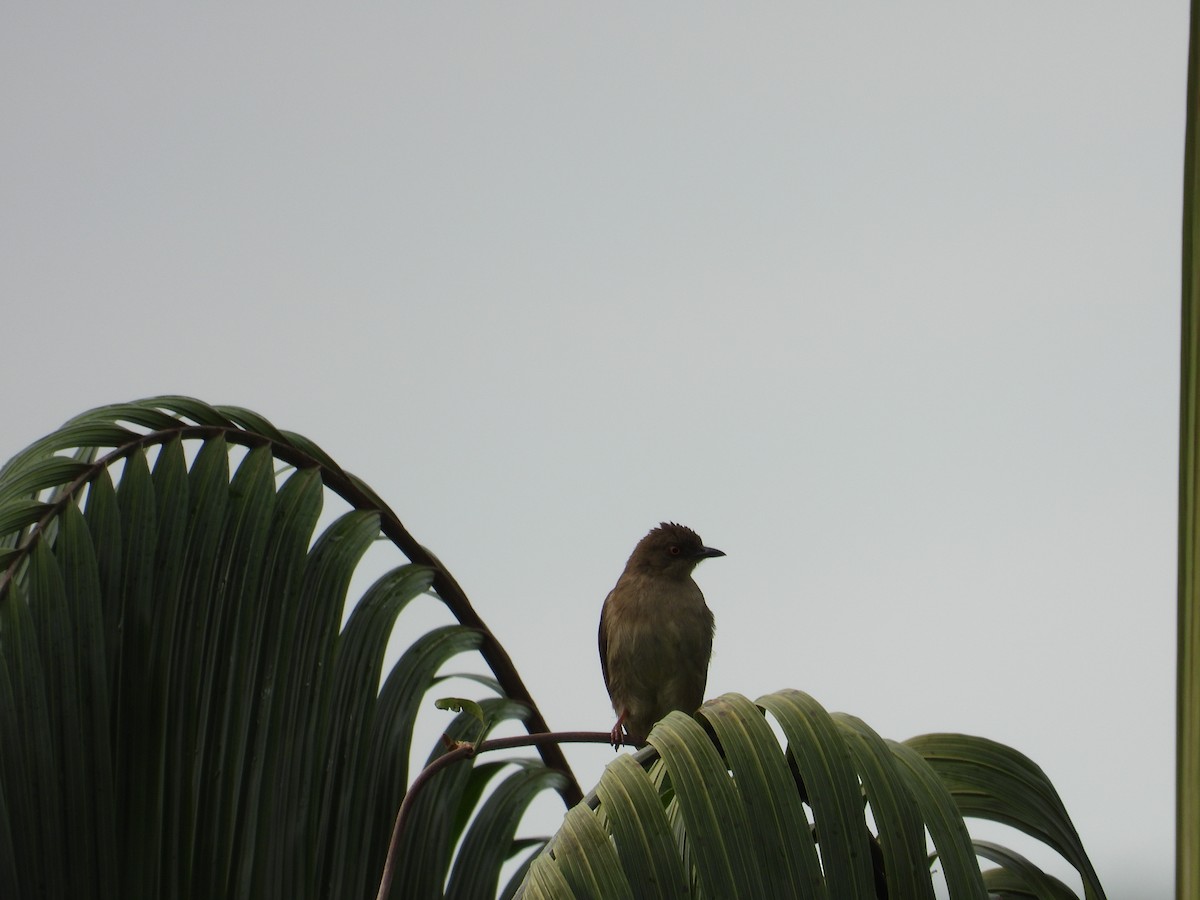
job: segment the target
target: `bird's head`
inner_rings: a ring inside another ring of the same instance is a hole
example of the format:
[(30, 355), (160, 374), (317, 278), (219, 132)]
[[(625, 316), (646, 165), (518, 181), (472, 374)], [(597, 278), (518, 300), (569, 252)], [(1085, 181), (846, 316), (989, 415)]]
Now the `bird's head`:
[(681, 578), (688, 577), (701, 560), (726, 555), (723, 551), (705, 546), (697, 533), (686, 526), (664, 522), (649, 532), (636, 546), (626, 568), (650, 574), (673, 576)]

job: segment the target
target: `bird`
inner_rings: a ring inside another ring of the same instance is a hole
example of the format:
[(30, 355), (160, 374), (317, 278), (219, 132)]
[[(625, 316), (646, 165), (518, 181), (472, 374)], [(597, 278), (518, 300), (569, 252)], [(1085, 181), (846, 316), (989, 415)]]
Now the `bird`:
[(726, 555), (723, 551), (707, 546), (692, 528), (665, 521), (645, 535), (634, 548), (619, 579), (603, 603), (598, 633), (599, 652), (603, 676), (617, 719), (610, 736), (615, 749), (623, 743), (644, 744), (652, 726), (674, 709), (692, 714), (703, 702), (714, 632), (714, 617), (691, 573), (702, 560)]

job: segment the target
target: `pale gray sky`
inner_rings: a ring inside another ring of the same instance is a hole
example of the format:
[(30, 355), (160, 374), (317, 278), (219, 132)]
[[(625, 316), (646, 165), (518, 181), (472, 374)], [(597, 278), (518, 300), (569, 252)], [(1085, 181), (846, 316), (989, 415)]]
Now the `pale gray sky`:
[[(510, 651), (553, 728), (607, 730), (613, 722), (593, 646), (600, 604), (636, 540), (662, 518), (682, 521), (729, 554), (697, 572), (719, 623), (708, 694), (799, 688), (899, 739), (931, 729), (977, 732), (1019, 747), (1042, 765), (1061, 791), (1112, 898), (1167, 898), (1171, 884), (1179, 224), (1187, 7), (1184, 3), (910, 4), (428, 5), (348, 10), (29, 7), (10, 11), (0, 32), (0, 286), (6, 299), (2, 459), (82, 409), (169, 391), (246, 406), (311, 437), (373, 486), (453, 571)], [(579, 779), (590, 787), (612, 751), (571, 750)], [(550, 802), (536, 813), (553, 829), (560, 813)]]

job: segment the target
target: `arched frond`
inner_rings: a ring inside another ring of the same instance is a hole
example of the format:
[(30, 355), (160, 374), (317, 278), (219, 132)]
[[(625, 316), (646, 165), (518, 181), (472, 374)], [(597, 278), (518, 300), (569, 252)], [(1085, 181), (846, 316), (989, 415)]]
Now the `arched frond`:
[[(91, 410), (25, 450), (0, 469), (0, 895), (52, 897), (374, 897), (396, 810), (407, 789), (414, 719), (446, 662), (465, 653), (481, 656), (501, 694), (482, 701), (496, 722), (515, 719), (538, 731), (548, 730), (507, 657), (447, 570), (415, 540), (377, 495), (310, 441), (237, 407), (213, 407), (185, 397), (161, 397)], [(411, 852), (392, 897), (432, 897), (496, 887), (500, 865), (511, 851), (520, 814), (533, 796), (549, 787), (572, 799), (580, 794), (559, 749), (543, 748), (544, 762), (510, 761), (499, 767), (455, 766), (422, 796)], [(381, 534), (406, 556), (357, 598), (349, 593), (361, 559)], [(427, 632), (405, 633), (405, 608), (430, 591), (446, 605), (456, 622)], [(379, 687), (388, 639), (397, 621), (408, 645)], [(317, 532), (329, 491), (343, 498), (349, 509)], [(449, 727), (450, 736), (473, 740), (480, 726), (459, 717)]]

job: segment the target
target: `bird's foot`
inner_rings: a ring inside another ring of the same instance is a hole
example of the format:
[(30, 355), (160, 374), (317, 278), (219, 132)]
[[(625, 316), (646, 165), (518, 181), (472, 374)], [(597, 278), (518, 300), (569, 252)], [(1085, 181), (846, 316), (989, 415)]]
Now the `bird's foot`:
[(610, 733), (610, 740), (615, 750), (620, 748), (624, 742), (624, 734), (623, 725), (625, 717), (625, 713), (622, 713), (613, 727)]

